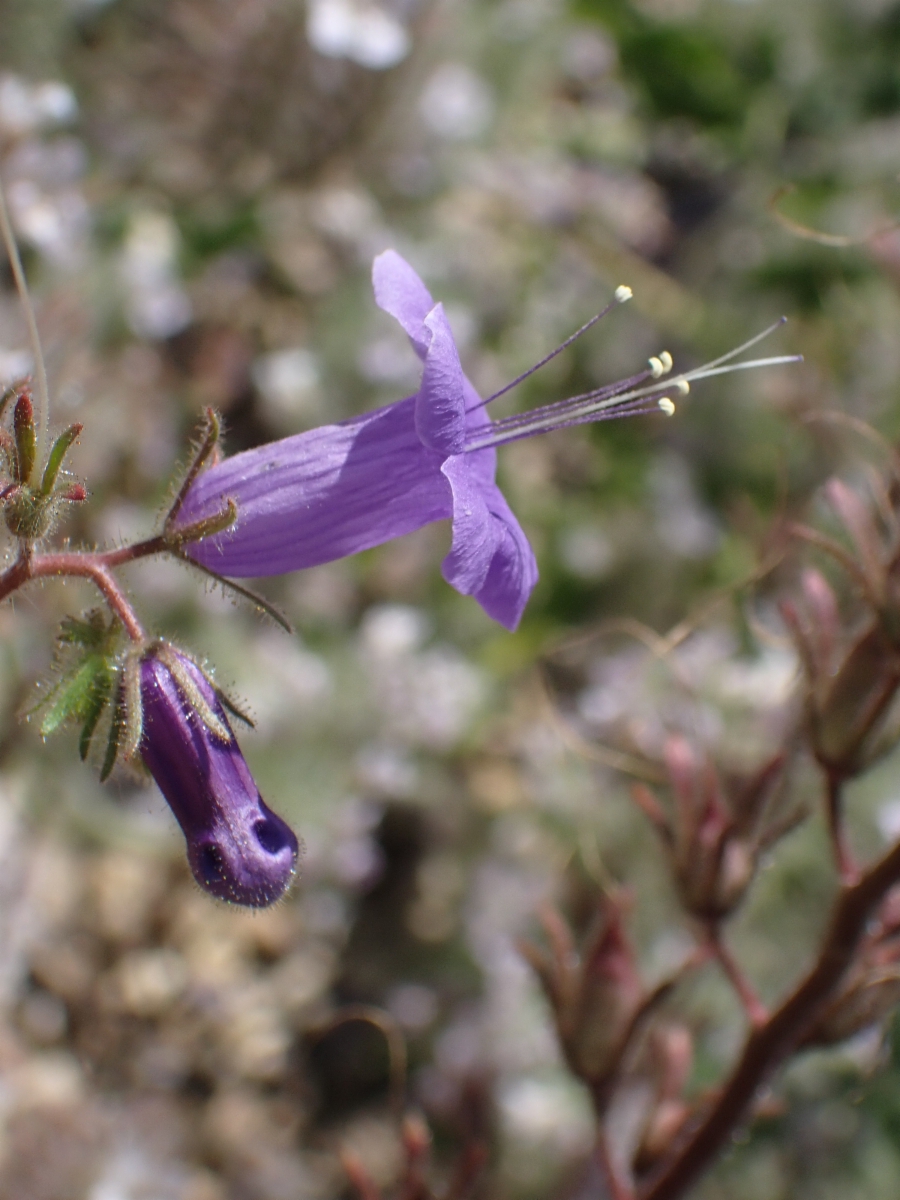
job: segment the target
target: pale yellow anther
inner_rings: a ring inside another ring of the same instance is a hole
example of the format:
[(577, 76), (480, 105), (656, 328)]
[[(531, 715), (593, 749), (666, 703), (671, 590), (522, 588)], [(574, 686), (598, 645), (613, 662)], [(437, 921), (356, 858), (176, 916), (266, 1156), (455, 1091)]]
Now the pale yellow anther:
[(653, 377), (656, 380), (666, 373), (667, 369), (660, 357), (652, 356), (647, 360)]
[(632, 289), (626, 285), (619, 285), (615, 290), (614, 294), (615, 300), (619, 303), (623, 303), (632, 298), (633, 294)]
[(674, 415), (676, 408), (674, 402), (667, 396), (659, 399), (657, 403), (659, 408), (665, 415), (670, 416)]
[(680, 395), (685, 396), (690, 392), (690, 385), (687, 379), (681, 379), (676, 381), (675, 382), (675, 386), (680, 394)]
[(671, 370), (673, 366), (673, 360), (671, 354), (666, 350), (661, 352), (659, 357), (663, 365), (665, 371), (667, 372)]

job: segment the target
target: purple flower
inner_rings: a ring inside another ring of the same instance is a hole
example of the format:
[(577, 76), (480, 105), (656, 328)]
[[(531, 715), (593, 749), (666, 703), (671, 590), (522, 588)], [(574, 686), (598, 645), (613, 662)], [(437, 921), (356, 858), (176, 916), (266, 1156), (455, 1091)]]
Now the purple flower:
[[(486, 406), (464, 374), (442, 304), (436, 304), (416, 272), (391, 249), (374, 259), (373, 280), (376, 303), (402, 324), (423, 364), (421, 386), (416, 395), (341, 423), (321, 427), (235, 455), (202, 472), (189, 489), (175, 521), (176, 529), (213, 517), (234, 500), (238, 518), (228, 530), (189, 545), (190, 557), (220, 574), (246, 578), (278, 574), (327, 562), (372, 547), (442, 518), (452, 519), (452, 545), (442, 567), (444, 578), (462, 593), (474, 595), (488, 614), (510, 629), (516, 628), (538, 575), (532, 548), (495, 482), (496, 445), (568, 425), (640, 412), (675, 410), (665, 385), (655, 382), (673, 366), (668, 354), (650, 360), (649, 369), (617, 383), (519, 416), (491, 422)], [(699, 370), (670, 380), (668, 386), (685, 395), (691, 380), (712, 373), (746, 346)], [(629, 298), (631, 290), (619, 287), (614, 304)]]
[(216, 692), (197, 664), (167, 645), (157, 645), (140, 663), (140, 685), (142, 704), (141, 754), (185, 834), (190, 865), (199, 886), (221, 899), (255, 907), (269, 906), (285, 892), (295, 872), (299, 849), (296, 835), (263, 801), (243, 757)]

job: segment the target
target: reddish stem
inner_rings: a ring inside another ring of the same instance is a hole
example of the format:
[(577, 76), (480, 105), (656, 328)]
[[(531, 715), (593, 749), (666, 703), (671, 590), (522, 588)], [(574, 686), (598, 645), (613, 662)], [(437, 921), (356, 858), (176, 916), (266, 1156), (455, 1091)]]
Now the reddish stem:
[(103, 594), (110, 608), (120, 620), (130, 638), (138, 642), (146, 640), (146, 634), (129, 602), (109, 571), (103, 555), (74, 552), (62, 552), (36, 556), (30, 546), (23, 546), (20, 556), (0, 577), (0, 601), (32, 579), (59, 577), (79, 577), (91, 579)]
[(602, 1128), (598, 1135), (596, 1149), (597, 1158), (607, 1185), (610, 1200), (635, 1200), (635, 1192), (630, 1182), (623, 1178), (614, 1161), (609, 1144)]
[(713, 922), (707, 926), (707, 936), (713, 953), (733, 987), (740, 1001), (751, 1027), (761, 1027), (768, 1019), (768, 1010), (761, 1000), (739, 964), (723, 941), (720, 928)]
[(826, 811), (829, 834), (836, 865), (842, 885), (851, 886), (859, 880), (860, 872), (848, 840), (846, 828), (843, 818), (842, 786), (843, 775), (837, 770), (825, 768), (827, 789), (826, 802)]
[(900, 842), (852, 884), (842, 884), (815, 965), (788, 998), (771, 1015), (765, 1024), (752, 1030), (747, 1039), (742, 1054), (711, 1109), (675, 1151), (674, 1155), (639, 1193), (640, 1200), (676, 1200), (706, 1170), (746, 1116), (760, 1088), (793, 1051), (812, 1020), (832, 994), (852, 961), (870, 916), (890, 888), (900, 880)]

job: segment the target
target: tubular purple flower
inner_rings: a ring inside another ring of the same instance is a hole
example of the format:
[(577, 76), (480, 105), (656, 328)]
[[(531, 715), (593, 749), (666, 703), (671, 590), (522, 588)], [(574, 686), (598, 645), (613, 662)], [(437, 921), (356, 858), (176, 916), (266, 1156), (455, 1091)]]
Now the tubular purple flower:
[[(721, 366), (759, 338), (694, 372), (657, 382), (673, 365), (668, 354), (650, 360), (649, 369), (618, 383), (527, 413), (495, 422), (463, 371), (443, 306), (435, 303), (417, 273), (391, 249), (374, 259), (373, 280), (376, 303), (401, 323), (424, 366), (417, 395), (341, 423), (328, 425), (235, 455), (202, 472), (189, 488), (175, 522), (176, 531), (222, 511), (230, 499), (237, 505), (237, 519), (229, 529), (187, 547), (190, 557), (220, 574), (246, 578), (278, 574), (327, 562), (372, 547), (440, 519), (452, 519), (452, 544), (441, 568), (445, 579), (461, 593), (473, 595), (489, 615), (511, 630), (516, 627), (539, 574), (530, 544), (495, 481), (497, 445), (564, 426), (649, 411), (674, 412), (667, 389), (686, 394), (693, 379), (738, 368)], [(620, 288), (608, 309), (630, 297), (630, 289)], [(564, 348), (600, 317), (603, 312), (537, 366)], [(522, 381), (523, 375), (490, 400)]]
[(215, 690), (199, 667), (185, 656), (167, 646), (161, 658), (152, 650), (140, 663), (142, 718), (141, 755), (180, 824), (187, 843), (188, 861), (201, 888), (226, 901), (256, 907), (269, 906), (283, 894), (294, 876), (299, 850), (297, 838), (287, 824), (266, 806), (245, 762)]

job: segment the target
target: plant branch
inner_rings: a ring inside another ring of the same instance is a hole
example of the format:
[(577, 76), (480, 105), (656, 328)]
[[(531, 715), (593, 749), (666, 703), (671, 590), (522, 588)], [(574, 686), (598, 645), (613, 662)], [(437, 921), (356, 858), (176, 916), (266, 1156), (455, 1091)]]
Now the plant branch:
[(842, 788), (844, 777), (840, 772), (834, 769), (825, 769), (827, 790), (826, 801), (827, 823), (835, 861), (842, 885), (851, 886), (859, 879), (859, 870), (850, 846), (843, 817)]
[(611, 1200), (635, 1200), (635, 1193), (631, 1184), (623, 1177), (614, 1160), (611, 1148), (602, 1128), (597, 1136), (596, 1154)]
[(739, 999), (748, 1021), (753, 1028), (759, 1028), (768, 1020), (768, 1011), (740, 966), (722, 939), (721, 929), (716, 922), (710, 922), (706, 927), (706, 933), (712, 953), (727, 977)]
[(140, 642), (146, 640), (146, 634), (129, 602), (100, 556), (76, 552), (63, 552), (35, 556), (31, 547), (23, 547), (19, 557), (9, 568), (0, 575), (0, 602), (30, 580), (41, 578), (81, 577), (91, 579), (103, 594), (110, 608), (119, 619), (131, 639)]
[(766, 1023), (750, 1032), (740, 1058), (715, 1103), (663, 1167), (640, 1192), (640, 1200), (676, 1200), (707, 1169), (747, 1114), (759, 1089), (794, 1050), (807, 1027), (833, 993), (853, 959), (854, 953), (863, 935), (868, 918), (890, 888), (900, 881), (900, 842), (851, 885), (845, 883), (838, 893), (816, 963), (790, 996), (772, 1014)]

